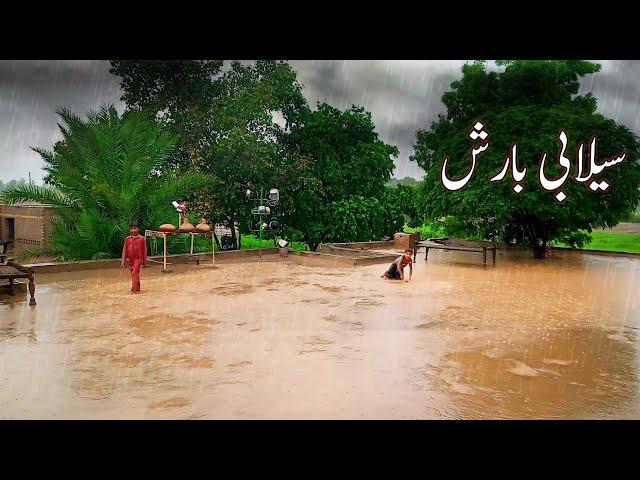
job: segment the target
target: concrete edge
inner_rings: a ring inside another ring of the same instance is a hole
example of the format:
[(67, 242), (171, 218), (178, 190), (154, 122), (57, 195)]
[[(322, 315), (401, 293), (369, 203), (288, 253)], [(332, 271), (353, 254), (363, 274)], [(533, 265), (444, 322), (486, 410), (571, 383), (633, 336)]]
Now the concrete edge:
[(384, 256), (389, 254), (382, 253), (372, 250), (360, 248), (357, 249), (333, 245), (331, 244), (326, 244), (321, 246), (319, 250), (315, 253), (332, 254), (347, 254), (356, 258), (363, 257), (369, 257)]
[[(56, 273), (107, 268), (120, 268), (120, 259), (105, 259), (103, 260), (90, 260), (59, 263), (38, 263), (22, 265), (25, 267), (31, 269), (36, 273)], [(245, 250), (237, 250), (218, 252), (215, 253), (215, 263), (223, 263), (231, 261), (259, 256), (259, 249), (247, 249)], [(168, 263), (177, 264), (189, 263), (190, 260), (197, 259), (203, 262), (211, 262), (211, 253), (197, 253), (192, 257), (188, 254), (182, 254), (168, 255), (167, 258)], [(279, 253), (278, 248), (262, 249), (262, 255), (275, 255)], [(162, 256), (153, 256), (148, 258), (156, 261), (149, 264), (153, 265), (161, 265), (163, 258)]]
[(323, 246), (332, 246), (340, 248), (360, 250), (366, 250), (374, 248), (392, 248), (394, 244), (394, 240), (385, 240), (381, 241), (355, 242), (333, 243), (321, 244), (319, 248)]
[(390, 262), (397, 258), (397, 254), (382, 254), (378, 253), (375, 255), (363, 257), (353, 257), (319, 252), (299, 251), (290, 251), (289, 254), (294, 262), (304, 265), (313, 266), (360, 266), (367, 265)]

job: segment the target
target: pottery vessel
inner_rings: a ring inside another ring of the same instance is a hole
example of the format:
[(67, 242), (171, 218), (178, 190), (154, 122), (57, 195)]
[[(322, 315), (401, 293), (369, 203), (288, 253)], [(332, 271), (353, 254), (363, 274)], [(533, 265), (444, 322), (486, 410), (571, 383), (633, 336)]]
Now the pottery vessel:
[(177, 231), (177, 227), (171, 224), (163, 224), (159, 226), (159, 231), (167, 233), (173, 233)]
[(199, 224), (195, 227), (198, 232), (202, 233), (206, 233), (211, 231), (211, 227), (207, 224), (205, 219), (203, 218), (202, 217)]
[(190, 233), (194, 231), (195, 229), (195, 227), (190, 223), (186, 220), (185, 221), (179, 228), (179, 231), (183, 233)]

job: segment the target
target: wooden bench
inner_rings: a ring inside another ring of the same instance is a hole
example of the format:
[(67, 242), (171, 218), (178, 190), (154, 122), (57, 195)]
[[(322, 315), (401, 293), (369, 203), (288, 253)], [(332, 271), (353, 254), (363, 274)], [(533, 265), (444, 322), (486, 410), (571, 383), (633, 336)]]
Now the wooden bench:
[(492, 251), (493, 266), (496, 262), (496, 257), (497, 245), (488, 243), (446, 239), (440, 240), (429, 239), (429, 240), (418, 242), (416, 248), (414, 248), (414, 263), (416, 260), (417, 252), (419, 248), (425, 248), (425, 261), (428, 260), (429, 249), (433, 249), (474, 252), (483, 254), (483, 265), (486, 266), (487, 260), (487, 251)]
[(10, 295), (15, 295), (14, 290), (14, 281), (17, 279), (21, 279), (25, 278), (29, 280), (28, 288), (30, 296), (29, 305), (36, 305), (35, 296), (35, 283), (34, 278), (35, 276), (34, 271), (10, 260), (7, 264), (0, 265), (0, 280), (3, 279), (10, 281), (8, 285), (3, 285), (1, 286), (8, 289)]

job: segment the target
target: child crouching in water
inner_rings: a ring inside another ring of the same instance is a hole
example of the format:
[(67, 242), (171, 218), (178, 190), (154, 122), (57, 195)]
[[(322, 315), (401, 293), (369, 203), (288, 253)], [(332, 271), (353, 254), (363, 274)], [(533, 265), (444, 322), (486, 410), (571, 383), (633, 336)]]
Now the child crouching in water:
[(413, 268), (412, 263), (412, 249), (406, 249), (403, 255), (398, 257), (392, 264), (388, 270), (380, 277), (388, 279), (404, 280), (404, 268), (408, 265), (410, 269), (409, 280), (411, 279), (412, 275)]
[(122, 256), (121, 267), (125, 268), (127, 261), (131, 272), (132, 280), (131, 293), (136, 294), (140, 292), (140, 274), (141, 268), (147, 263), (147, 250), (146, 239), (139, 234), (139, 227), (136, 221), (130, 224), (130, 235), (126, 239), (123, 247)]

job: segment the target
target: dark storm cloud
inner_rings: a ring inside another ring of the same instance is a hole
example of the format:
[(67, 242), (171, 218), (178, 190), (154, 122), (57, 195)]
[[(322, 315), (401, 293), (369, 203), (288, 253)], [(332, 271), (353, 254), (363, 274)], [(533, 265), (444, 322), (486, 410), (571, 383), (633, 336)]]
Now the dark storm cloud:
[(57, 125), (58, 118), (54, 110), (59, 106), (64, 106), (75, 113), (83, 114), (105, 103), (112, 103), (121, 108), (119, 85), (118, 79), (108, 73), (109, 63), (101, 61), (0, 61), (0, 180), (6, 181), (15, 178), (27, 178), (30, 171), (35, 181), (40, 181), (42, 176), (41, 168), (42, 164), (40, 157), (28, 147), (37, 146), (50, 148), (60, 137)]
[(298, 72), (299, 79), (304, 86), (305, 95), (313, 105), (317, 101), (324, 101), (339, 108), (347, 108), (354, 104), (363, 106), (370, 112), (382, 139), (391, 144), (398, 146), (400, 154), (396, 161), (395, 176), (399, 178), (406, 176), (422, 177), (423, 172), (407, 158), (412, 154), (416, 130), (428, 127), (433, 120), (445, 109), (439, 99), (453, 80), (460, 76), (460, 71), (463, 61), (379, 61), (292, 61), (291, 63)]
[(598, 100), (598, 111), (604, 115), (626, 126), (636, 133), (640, 132), (640, 117), (639, 113), (640, 101), (640, 61), (598, 61), (602, 66), (602, 71), (583, 80), (582, 84), (581, 93), (591, 92)]
[[(444, 112), (444, 106), (441, 102), (442, 94), (449, 89), (450, 83), (461, 76), (462, 61), (293, 61), (305, 88), (305, 94), (310, 101), (322, 100), (341, 108), (346, 108), (353, 104), (361, 105), (371, 112), (381, 138), (387, 142), (398, 146), (400, 154), (396, 162), (395, 176), (399, 178), (406, 176), (422, 177), (423, 173), (415, 163), (409, 161), (415, 139), (415, 132), (420, 129), (427, 129), (438, 114)], [(640, 117), (638, 110), (640, 102), (640, 61), (601, 61), (602, 71), (581, 81), (581, 93), (592, 92), (598, 100), (598, 112), (626, 126), (637, 134), (640, 130)], [(490, 64), (490, 68), (496, 69), (495, 65)]]
[[(313, 107), (320, 100), (342, 109), (358, 104), (371, 112), (378, 131), (383, 140), (399, 147), (400, 154), (396, 161), (395, 177), (422, 176), (421, 170), (407, 158), (412, 154), (416, 130), (428, 128), (431, 123), (444, 108), (440, 100), (452, 81), (459, 77), (463, 61), (291, 61), (304, 88), (303, 92)], [(41, 178), (41, 160), (28, 146), (41, 146), (49, 148), (59, 137), (55, 107), (62, 105), (81, 115), (106, 103), (113, 103), (121, 110), (118, 79), (110, 74), (108, 61), (0, 61), (0, 180), (6, 181), (12, 178), (27, 177), (29, 170), (37, 181)], [(599, 111), (637, 132), (640, 128), (638, 109), (640, 102), (640, 61), (602, 61), (602, 72), (583, 80), (581, 93), (592, 91), (598, 99)]]

